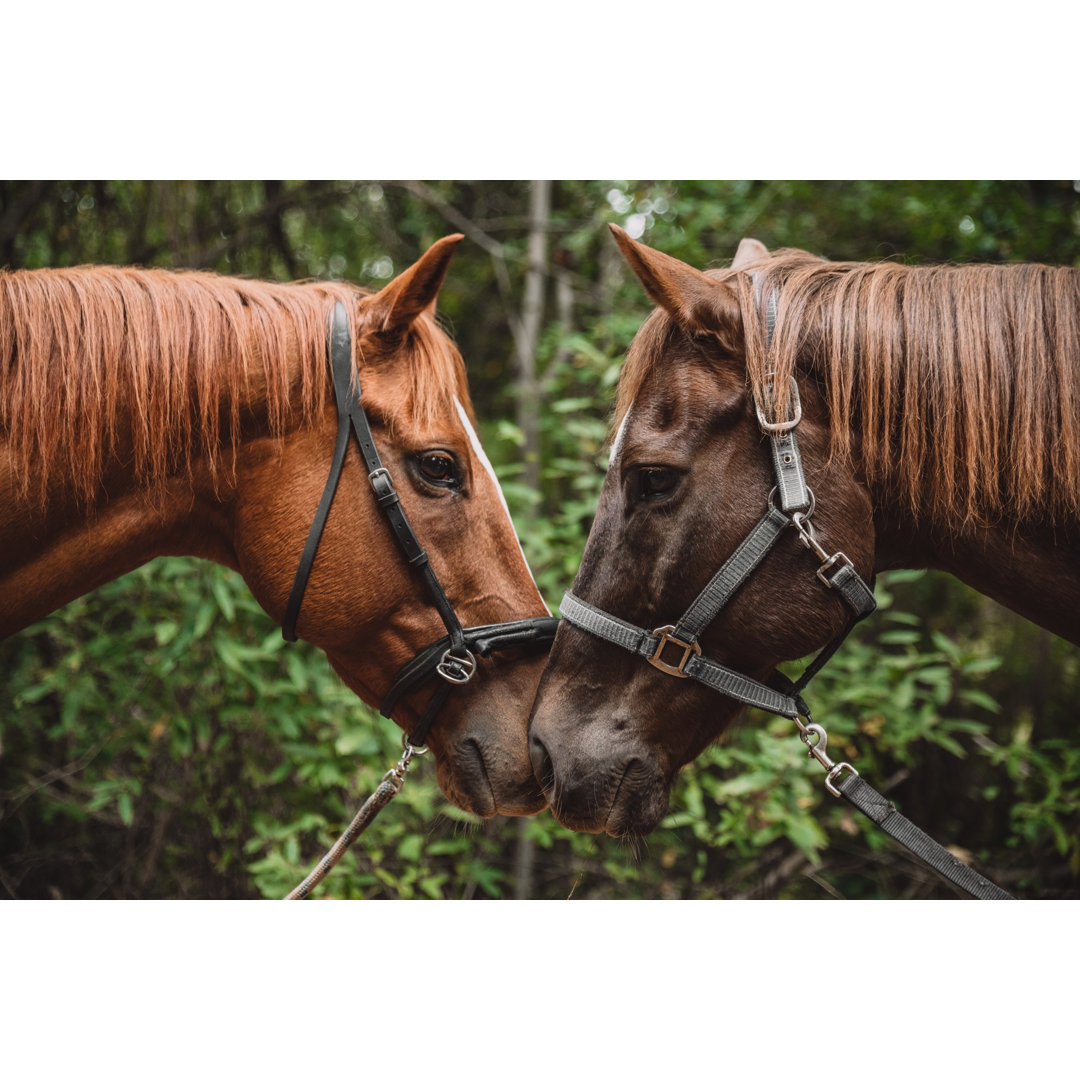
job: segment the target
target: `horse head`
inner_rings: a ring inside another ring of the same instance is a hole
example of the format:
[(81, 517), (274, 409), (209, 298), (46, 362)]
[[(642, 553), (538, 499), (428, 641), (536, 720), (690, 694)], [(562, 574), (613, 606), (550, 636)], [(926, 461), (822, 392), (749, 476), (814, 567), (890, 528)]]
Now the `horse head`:
[[(758, 241), (744, 241), (730, 270), (704, 272), (636, 242), (612, 226), (620, 250), (657, 307), (637, 333), (620, 379), (615, 436), (595, 518), (573, 589), (573, 597), (634, 627), (671, 628), (774, 504), (774, 476), (754, 369), (765, 351), (762, 304), (750, 275), (766, 265), (768, 254)], [(628, 837), (648, 833), (666, 813), (674, 775), (727, 729), (744, 705), (682, 675), (690, 649), (673, 639), (655, 665), (563, 617), (529, 720), (533, 767), (558, 820), (571, 828)], [(841, 634), (850, 616), (845, 606), (815, 575), (816, 561), (791, 528), (786, 530), (705, 627), (696, 643), (701, 654), (757, 681), (769, 680), (778, 663), (803, 656)], [(811, 371), (794, 371), (801, 407), (798, 437), (808, 487), (818, 495), (812, 518), (815, 540), (826, 551), (844, 551), (861, 573), (873, 565), (874, 529), (870, 499), (855, 469), (830, 458), (825, 398)]]
[[(549, 614), (527, 567), (496, 477), (477, 435), (461, 357), (434, 317), (436, 299), (459, 236), (445, 238), (376, 294), (357, 297), (351, 313), (363, 405), (383, 464), (393, 478), (400, 503), (452, 608), (466, 628)], [(322, 648), (344, 682), (368, 703), (382, 702), (399, 668), (446, 632), (415, 568), (409, 565), (379, 508), (357, 447), (351, 444), (300, 609), (296, 633)], [(526, 715), (544, 659), (518, 650), (478, 660), (475, 676), (442, 704), (425, 741), (434, 753), (440, 786), (453, 802), (482, 816), (536, 812), (544, 803), (531, 773), (526, 742)], [(326, 479), (336, 413), (329, 404), (319, 422), (273, 446), (273, 469), (256, 450), (238, 488), (236, 532), (240, 568), (258, 598), (279, 622), (298, 556)], [(431, 685), (396, 702), (393, 719), (408, 733), (414, 731), (432, 690)]]
[[(494, 473), (478, 441), (461, 355), (434, 319), (436, 299), (460, 235), (439, 240), (413, 265), (373, 294), (336, 281), (284, 285), (192, 272), (96, 267), (0, 273), (0, 491), (11, 510), (0, 524), (0, 636), (15, 632), (68, 601), (160, 555), (198, 555), (238, 570), (264, 609), (281, 624), (342, 430), (327, 365), (327, 325), (340, 304), (350, 331), (346, 374), (354, 373), (373, 442), (396, 491), (377, 498), (398, 498), (448, 602), (465, 628), (548, 615), (525, 561)], [(401, 666), (446, 633), (424, 571), (409, 563), (382, 512), (356, 441), (350, 439), (295, 622), (295, 633), (320, 647), (348, 686), (371, 705), (382, 703)], [(545, 803), (531, 771), (525, 724), (543, 660), (519, 647), (488, 658), (478, 648), (473, 676), (448, 697), (427, 737), (443, 789), (452, 801), (481, 815), (537, 812)], [(430, 683), (400, 698), (392, 715), (409, 734), (433, 692)]]

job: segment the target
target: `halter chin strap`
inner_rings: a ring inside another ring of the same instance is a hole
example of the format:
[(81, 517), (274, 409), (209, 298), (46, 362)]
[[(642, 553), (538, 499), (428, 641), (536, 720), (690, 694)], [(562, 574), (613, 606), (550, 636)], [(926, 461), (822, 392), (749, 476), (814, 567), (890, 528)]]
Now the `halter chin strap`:
[[(767, 384), (755, 400), (759, 425), (769, 438), (776, 485), (767, 502), (767, 511), (732, 555), (712, 577), (677, 623), (650, 631), (614, 617), (566, 591), (560, 606), (562, 615), (575, 626), (640, 656), (658, 669), (672, 676), (693, 679), (737, 701), (786, 717), (809, 714), (800, 692), (837, 649), (855, 624), (876, 609), (872, 588), (863, 581), (843, 551), (830, 555), (817, 543), (810, 521), (815, 499), (806, 482), (795, 431), (802, 414), (797, 387), (793, 378), (788, 416), (782, 421), (769, 420), (774, 391), (772, 382)], [(770, 687), (701, 655), (699, 637), (790, 526), (797, 532), (800, 540), (821, 562), (816, 575), (825, 587), (837, 592), (852, 614), (843, 633), (823, 649), (796, 683), (776, 672)], [(776, 293), (772, 292), (766, 306), (766, 322), (770, 346), (775, 319)], [(774, 505), (773, 496), (779, 495), (779, 506)]]
[(361, 399), (361, 390), (353, 358), (347, 311), (339, 300), (332, 311), (328, 344), (338, 416), (337, 438), (328, 478), (306, 541), (286, 606), (281, 633), (286, 641), (296, 641), (296, 624), (307, 584), (340, 478), (351, 434), (355, 437), (376, 500), (409, 565), (421, 576), (429, 597), (449, 633), (399, 670), (381, 708), (387, 717), (400, 697), (416, 689), (437, 673), (444, 681), (433, 694), (418, 724), (407, 738), (410, 746), (423, 746), (432, 723), (454, 685), (468, 683), (477, 668), (474, 653), (484, 656), (498, 649), (522, 646), (550, 645), (558, 620), (553, 617), (539, 617), (464, 630), (402, 508), (392, 477), (381, 461)]

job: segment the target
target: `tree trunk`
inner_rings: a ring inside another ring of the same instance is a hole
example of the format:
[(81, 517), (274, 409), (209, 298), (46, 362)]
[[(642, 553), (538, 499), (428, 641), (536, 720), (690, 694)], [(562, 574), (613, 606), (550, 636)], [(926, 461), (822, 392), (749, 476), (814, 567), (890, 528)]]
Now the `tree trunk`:
[[(518, 425), (523, 435), (522, 453), (524, 466), (522, 481), (539, 495), (540, 482), (539, 411), (539, 384), (536, 367), (536, 350), (543, 318), (545, 281), (547, 274), (547, 236), (550, 214), (550, 180), (534, 180), (531, 188), (529, 221), (528, 254), (520, 330), (515, 336), (517, 358), (516, 373), (516, 408)], [(528, 833), (529, 819), (521, 818), (518, 823), (514, 878), (514, 899), (527, 899), (532, 895), (535, 857), (535, 842)], [(530, 507), (529, 517), (536, 512)]]

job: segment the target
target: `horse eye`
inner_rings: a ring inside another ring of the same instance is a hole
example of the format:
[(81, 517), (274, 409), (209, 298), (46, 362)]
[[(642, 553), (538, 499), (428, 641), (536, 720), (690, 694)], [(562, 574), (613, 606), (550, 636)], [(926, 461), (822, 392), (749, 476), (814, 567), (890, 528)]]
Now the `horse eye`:
[(444, 452), (430, 452), (419, 456), (419, 469), (424, 479), (435, 485), (453, 488), (460, 486), (461, 478), (457, 463), (451, 454)]
[(640, 491), (642, 499), (658, 498), (670, 493), (678, 484), (680, 475), (676, 470), (656, 467), (641, 469), (639, 474), (640, 480)]

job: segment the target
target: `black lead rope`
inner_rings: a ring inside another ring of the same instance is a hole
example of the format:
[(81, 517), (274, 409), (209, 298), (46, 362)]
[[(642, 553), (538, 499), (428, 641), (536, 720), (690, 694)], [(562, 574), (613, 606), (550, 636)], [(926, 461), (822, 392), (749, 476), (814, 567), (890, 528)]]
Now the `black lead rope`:
[(836, 784), (841, 796), (907, 849), (942, 876), (977, 899), (992, 900), (1010, 900), (1016, 898), (962, 862), (901, 814), (892, 803), (855, 772)]
[(346, 308), (337, 300), (331, 316), (329, 350), (338, 419), (337, 437), (328, 478), (306, 541), (286, 606), (281, 633), (286, 641), (296, 641), (296, 625), (308, 581), (344, 465), (351, 434), (355, 437), (375, 497), (409, 565), (422, 577), (431, 601), (449, 633), (422, 652), (398, 672), (380, 710), (387, 718), (401, 697), (419, 688), (436, 674), (443, 680), (432, 695), (421, 718), (407, 738), (409, 746), (422, 748), (435, 718), (454, 686), (469, 682), (477, 667), (474, 654), (484, 656), (504, 648), (550, 646), (559, 620), (548, 616), (464, 629), (450, 603), (402, 507), (391, 476), (379, 456), (361, 400), (361, 390), (353, 358), (351, 338)]

